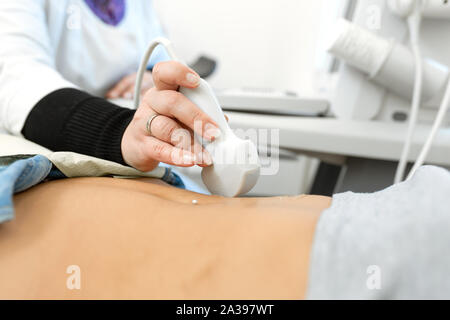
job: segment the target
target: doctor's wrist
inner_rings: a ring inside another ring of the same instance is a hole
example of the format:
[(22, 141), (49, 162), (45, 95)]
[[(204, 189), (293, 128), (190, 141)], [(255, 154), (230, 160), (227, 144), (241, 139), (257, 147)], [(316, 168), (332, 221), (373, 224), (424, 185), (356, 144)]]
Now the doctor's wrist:
[(24, 137), (53, 151), (62, 151), (79, 153), (115, 162), (123, 165), (127, 165), (123, 158), (121, 146), (122, 138), (126, 129), (133, 118), (135, 111), (120, 107), (105, 100), (76, 89), (67, 88), (55, 91), (49, 94), (36, 104), (28, 116), (22, 131)]

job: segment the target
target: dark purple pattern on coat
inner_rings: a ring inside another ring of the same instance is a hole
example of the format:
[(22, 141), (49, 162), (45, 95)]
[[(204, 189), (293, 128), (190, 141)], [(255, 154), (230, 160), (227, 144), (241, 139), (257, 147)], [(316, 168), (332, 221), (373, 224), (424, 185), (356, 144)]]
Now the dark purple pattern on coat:
[(125, 15), (125, 11), (126, 7), (125, 0), (84, 0), (88, 6), (94, 13), (100, 19), (107, 24), (114, 26), (117, 26), (123, 19)]

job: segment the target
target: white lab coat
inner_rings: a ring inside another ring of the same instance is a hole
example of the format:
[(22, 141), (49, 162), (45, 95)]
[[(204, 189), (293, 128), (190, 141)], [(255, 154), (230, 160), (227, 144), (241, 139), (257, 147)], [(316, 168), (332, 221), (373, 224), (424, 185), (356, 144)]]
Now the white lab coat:
[[(95, 95), (104, 96), (108, 89), (124, 76), (137, 70), (141, 57), (150, 41), (154, 38), (163, 34), (162, 29), (154, 11), (151, 0), (126, 0), (125, 17), (117, 27), (105, 24), (92, 12), (83, 0), (0, 0), (0, 133), (19, 135), (29, 112), (43, 97), (56, 90), (69, 87), (76, 87)], [(151, 63), (165, 58), (165, 52), (160, 48), (153, 57)]]

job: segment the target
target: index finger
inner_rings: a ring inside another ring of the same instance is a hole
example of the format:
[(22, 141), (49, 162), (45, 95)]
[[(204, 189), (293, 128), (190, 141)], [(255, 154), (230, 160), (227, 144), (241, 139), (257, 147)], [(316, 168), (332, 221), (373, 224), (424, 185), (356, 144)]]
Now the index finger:
[(192, 152), (175, 147), (165, 142), (153, 137), (149, 137), (145, 141), (144, 148), (147, 158), (168, 164), (183, 167), (190, 167), (194, 166), (197, 162), (197, 158)]
[(155, 86), (158, 90), (178, 90), (178, 87), (195, 88), (199, 85), (200, 81), (200, 77), (195, 71), (183, 64), (179, 62), (175, 61), (164, 61), (166, 62), (161, 62), (155, 65), (152, 72), (154, 82)]
[(147, 107), (152, 109), (159, 113), (176, 119), (198, 134), (211, 141), (214, 140), (220, 136), (220, 130), (216, 122), (180, 92), (168, 90), (162, 91), (150, 91), (149, 94), (144, 97), (143, 103), (145, 103)]

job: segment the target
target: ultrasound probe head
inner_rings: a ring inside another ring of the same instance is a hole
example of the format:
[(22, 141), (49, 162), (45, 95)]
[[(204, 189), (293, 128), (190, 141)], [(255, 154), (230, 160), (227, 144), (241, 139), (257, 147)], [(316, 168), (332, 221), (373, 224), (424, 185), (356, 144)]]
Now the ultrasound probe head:
[[(202, 145), (211, 155), (213, 163), (210, 167), (203, 168), (202, 175), (202, 179), (208, 189), (212, 194), (228, 197), (235, 197), (249, 192), (255, 185), (260, 175), (260, 165), (257, 148), (250, 140), (244, 140), (237, 137), (233, 132), (225, 119), (223, 112), (213, 91), (209, 85), (205, 80), (201, 79), (198, 87), (193, 89), (185, 88), (180, 88), (180, 92), (193, 102), (216, 122), (220, 130), (220, 135), (213, 141), (202, 141)], [(140, 92), (143, 76), (152, 53), (158, 45), (164, 46), (173, 60), (177, 60), (170, 41), (164, 38), (157, 38), (150, 45), (142, 60), (137, 76), (135, 87), (135, 92)], [(136, 93), (134, 104), (135, 108), (138, 109), (140, 95)]]
[(250, 140), (244, 140), (237, 137), (230, 128), (227, 122), (220, 106), (210, 86), (205, 80), (201, 79), (198, 87), (194, 89), (182, 88), (179, 90), (214, 120), (218, 125), (221, 132), (220, 136), (212, 142), (208, 142), (204, 141), (202, 144), (212, 157), (213, 165), (202, 169), (202, 179), (209, 191), (213, 194), (228, 197), (234, 197), (249, 192), (255, 185), (260, 175), (260, 165), (257, 148)]

